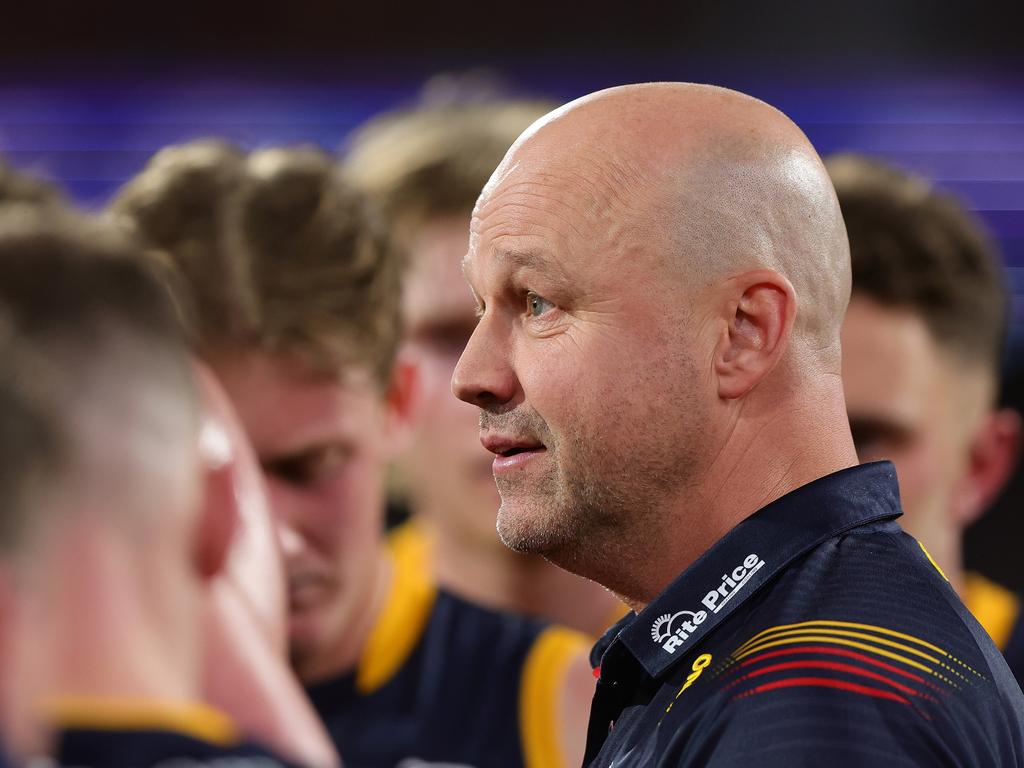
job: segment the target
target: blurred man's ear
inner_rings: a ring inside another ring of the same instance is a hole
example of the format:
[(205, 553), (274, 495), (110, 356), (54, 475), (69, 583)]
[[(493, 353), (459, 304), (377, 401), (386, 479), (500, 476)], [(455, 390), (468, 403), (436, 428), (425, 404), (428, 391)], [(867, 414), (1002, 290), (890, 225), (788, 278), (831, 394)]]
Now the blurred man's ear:
[(4, 732), (2, 725), (6, 722), (4, 707), (10, 703), (6, 686), (9, 681), (9, 664), (13, 663), (12, 654), (12, 629), (15, 623), (16, 606), (13, 568), (8, 562), (4, 561), (0, 563), (0, 733)]
[(723, 296), (728, 308), (727, 330), (719, 340), (715, 352), (714, 366), (718, 379), (719, 396), (725, 399), (736, 399), (744, 396), (766, 377), (779, 361), (788, 344), (796, 313), (795, 290), (786, 278), (771, 269), (761, 269), (745, 273), (728, 281)]
[(208, 580), (219, 574), (224, 568), (239, 521), (238, 501), (235, 492), (234, 464), (229, 437), (224, 427), (210, 416), (204, 418), (201, 440), (201, 464), (204, 477), (202, 482), (203, 496), (195, 531), (194, 556), (197, 568), (203, 579)]
[(408, 447), (422, 401), (420, 386), (419, 366), (412, 354), (404, 350), (396, 359), (386, 394), (387, 414), (387, 426), (389, 458), (395, 457)]
[(239, 510), (234, 477), (236, 456), (229, 429), (221, 414), (226, 405), (226, 399), (212, 372), (200, 363), (194, 361), (193, 370), (202, 410), (198, 449), (201, 498), (193, 535), (193, 558), (198, 572), (205, 581), (211, 579), (224, 569), (232, 541), (239, 525)]
[(955, 490), (952, 503), (952, 514), (961, 527), (965, 527), (976, 520), (990, 506), (1011, 477), (1017, 465), (1021, 443), (1021, 415), (1013, 409), (1005, 408), (988, 414), (977, 429), (970, 445), (967, 472)]

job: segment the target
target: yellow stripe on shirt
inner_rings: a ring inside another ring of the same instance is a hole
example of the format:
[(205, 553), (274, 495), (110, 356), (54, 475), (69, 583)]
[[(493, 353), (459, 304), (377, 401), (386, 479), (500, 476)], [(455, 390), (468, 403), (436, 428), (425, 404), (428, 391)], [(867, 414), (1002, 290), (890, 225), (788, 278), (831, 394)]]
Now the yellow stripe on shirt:
[(588, 650), (590, 642), (582, 633), (560, 627), (550, 627), (540, 634), (530, 651), (523, 668), (519, 700), (520, 728), (526, 768), (566, 768), (562, 739), (563, 733), (561, 710), (565, 679), (570, 663)]
[(392, 561), (392, 582), (385, 603), (364, 647), (356, 672), (356, 689), (364, 695), (379, 689), (395, 676), (422, 637), (435, 602), (437, 589), (429, 575), (426, 542), (418, 528), (408, 524), (396, 529), (389, 538), (388, 555)]
[(199, 703), (166, 701), (153, 699), (114, 698), (72, 696), (49, 699), (40, 708), (44, 720), (58, 729), (75, 729), (133, 731), (150, 730), (175, 732), (215, 745), (226, 746), (239, 741), (237, 728), (229, 717), (220, 711)]
[(1015, 594), (977, 573), (969, 572), (964, 574), (964, 601), (966, 606), (990, 636), (999, 650), (1004, 650), (1009, 640), (1020, 611), (1020, 600)]

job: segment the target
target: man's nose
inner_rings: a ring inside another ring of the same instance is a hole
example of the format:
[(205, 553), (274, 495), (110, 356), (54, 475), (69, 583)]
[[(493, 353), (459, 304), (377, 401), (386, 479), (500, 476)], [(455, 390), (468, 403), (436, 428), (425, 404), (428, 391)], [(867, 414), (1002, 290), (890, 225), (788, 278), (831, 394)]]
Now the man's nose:
[(297, 556), (302, 552), (304, 545), (302, 535), (289, 522), (279, 519), (275, 519), (275, 530), (282, 555), (286, 561)]
[(271, 509), (275, 535), (281, 552), (286, 562), (302, 554), (307, 547), (307, 536), (305, 532), (310, 516), (300, 494), (282, 480), (268, 473), (263, 473)]
[(514, 398), (519, 386), (516, 375), (510, 362), (511, 352), (507, 333), (502, 333), (493, 321), (485, 317), (477, 326), (459, 360), (452, 377), (452, 391), (459, 399), (482, 408), (493, 408), (509, 402)]

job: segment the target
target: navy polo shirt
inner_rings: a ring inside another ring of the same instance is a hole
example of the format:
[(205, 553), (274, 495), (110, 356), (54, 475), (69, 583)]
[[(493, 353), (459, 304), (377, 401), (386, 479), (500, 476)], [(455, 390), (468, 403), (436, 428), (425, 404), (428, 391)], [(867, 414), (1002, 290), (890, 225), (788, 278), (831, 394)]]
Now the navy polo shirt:
[(835, 473), (795, 490), (752, 515), (714, 545), (640, 614), (630, 614), (604, 636), (591, 655), (600, 672), (588, 733), (586, 766), (779, 766), (1024, 766), (1024, 697), (995, 645), (962, 603), (921, 545), (898, 526), (899, 494), (893, 465), (882, 461)]
[(28, 759), (26, 766), (46, 765), (55, 768), (296, 768), (293, 763), (287, 762), (257, 744), (245, 741), (234, 723), (224, 714), (201, 704), (163, 700), (77, 697), (57, 697), (40, 710), (54, 732), (53, 758)]
[(192, 736), (172, 731), (152, 729), (92, 729), (76, 728), (63, 731), (59, 736), (54, 768), (299, 768), (293, 764), (285, 761), (254, 743), (214, 744)]
[(441, 765), (450, 768), (567, 768), (561, 751), (558, 720), (564, 680), (571, 662), (585, 654), (591, 640), (578, 633), (522, 616), (503, 613), (469, 603), (432, 583), (426, 561), (425, 542), (417, 528), (406, 526), (392, 533), (388, 550), (395, 569), (390, 592), (354, 671), (307, 686), (307, 691), (348, 768), (413, 768), (420, 765)]

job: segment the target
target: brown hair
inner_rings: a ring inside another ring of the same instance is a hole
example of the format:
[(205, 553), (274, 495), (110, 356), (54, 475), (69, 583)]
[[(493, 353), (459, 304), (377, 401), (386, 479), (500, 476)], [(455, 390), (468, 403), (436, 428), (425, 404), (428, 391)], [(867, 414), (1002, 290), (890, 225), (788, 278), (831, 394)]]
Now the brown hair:
[(378, 202), (391, 227), (400, 237), (408, 227), (414, 227), (428, 219), (449, 215), (469, 215), (483, 187), (511, 145), (528, 126), (551, 109), (552, 105), (537, 101), (499, 101), (490, 103), (458, 104), (398, 111), (375, 118), (359, 129), (350, 142), (343, 165), (346, 177)]
[(826, 162), (838, 195), (850, 242), (854, 294), (865, 295), (883, 305), (908, 309), (920, 314), (937, 342), (967, 361), (981, 364), (998, 373), (1006, 333), (1008, 297), (996, 249), (982, 224), (953, 197), (932, 187), (926, 181), (874, 160), (851, 154), (836, 155)]
[(348, 364), (366, 365), (383, 384), (390, 374), (400, 334), (399, 303), (401, 264), (384, 242), (381, 229), (363, 197), (342, 181), (331, 156), (313, 148), (267, 149), (248, 154), (224, 142), (204, 141), (166, 148), (157, 154), (143, 171), (118, 193), (111, 211), (132, 225), (148, 244), (167, 253), (178, 268), (192, 300), (199, 346), (203, 354), (216, 354), (219, 350), (250, 346), (278, 353), (298, 353), (319, 370), (333, 372)]
[(8, 165), (4, 160), (0, 159), (0, 204), (21, 203), (38, 204), (59, 204), (63, 202), (63, 197), (57, 187), (38, 177), (17, 171)]
[(7, 555), (16, 550), (24, 539), (34, 502), (60, 470), (64, 459), (64, 447), (56, 415), (25, 381), (25, 375), (32, 365), (32, 357), (27, 354), (10, 329), (5, 329), (0, 340), (0, 466), (0, 553)]
[[(0, 382), (0, 548), (6, 553), (16, 550), (33, 519), (35, 495), (52, 489), (73, 467), (98, 464), (87, 457), (98, 448), (88, 435), (79, 431), (81, 409), (95, 409), (99, 398), (117, 398), (119, 387), (172, 392), (184, 414), (190, 414), (193, 431), (198, 428), (198, 407), (193, 387), (187, 340), (178, 309), (159, 266), (113, 228), (57, 208), (13, 204), (0, 206)], [(106, 415), (106, 436), (148, 426), (134, 423), (122, 412), (118, 421)], [(183, 444), (169, 447), (187, 453), (195, 449)], [(182, 422), (182, 434), (188, 433), (189, 425)]]

